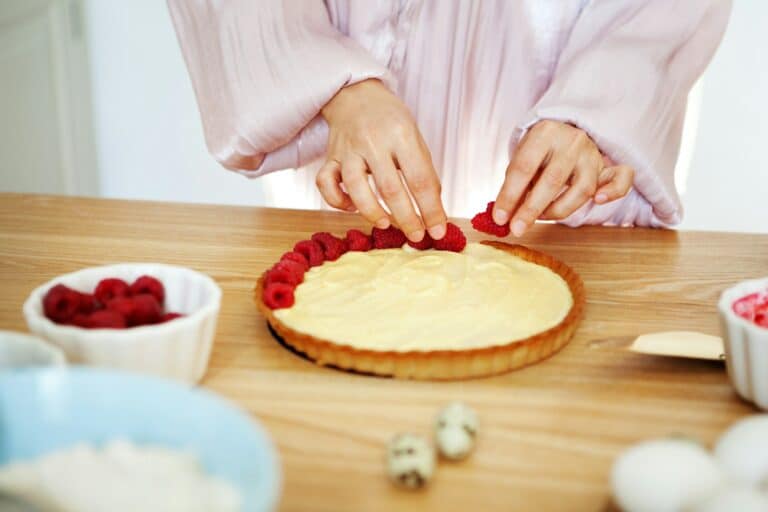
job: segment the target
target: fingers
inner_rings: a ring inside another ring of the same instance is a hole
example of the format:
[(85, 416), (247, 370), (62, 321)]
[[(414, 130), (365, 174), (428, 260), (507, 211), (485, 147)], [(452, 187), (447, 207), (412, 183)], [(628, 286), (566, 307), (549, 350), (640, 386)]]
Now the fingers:
[(441, 199), (441, 185), (428, 153), (423, 147), (415, 146), (398, 152), (396, 156), (407, 185), (420, 210), (423, 223), (432, 238), (437, 239), (442, 239), (446, 232), (447, 215), (444, 210)]
[(561, 220), (566, 218), (590, 200), (595, 193), (599, 171), (602, 165), (602, 159), (598, 153), (587, 153), (581, 157), (573, 173), (570, 184), (564, 193), (555, 199), (553, 203), (548, 206), (541, 217), (550, 220)]
[(548, 163), (525, 200), (515, 213), (511, 225), (512, 233), (518, 237), (522, 236), (525, 232), (536, 220), (560, 192), (573, 171), (579, 155), (581, 141), (576, 140), (568, 147), (554, 154), (552, 158)]
[(494, 220), (498, 225), (506, 224), (510, 218), (510, 212), (514, 211), (524, 195), (526, 190), (547, 157), (550, 149), (550, 141), (533, 128), (518, 147), (506, 171), (505, 180), (497, 197), (493, 213)]
[(341, 164), (341, 174), (342, 180), (352, 201), (362, 216), (375, 225), (380, 228), (387, 228), (390, 224), (389, 217), (386, 211), (382, 208), (372, 190), (368, 181), (367, 168), (366, 164), (363, 159), (356, 155), (349, 155)]
[(632, 187), (634, 175), (634, 170), (626, 165), (617, 165), (619, 166), (608, 167), (604, 168), (600, 174), (598, 181), (599, 186), (594, 195), (595, 203), (602, 204), (624, 197)]
[(424, 227), (415, 210), (410, 196), (407, 191), (391, 157), (378, 155), (369, 159), (368, 163), (374, 178), (378, 192), (390, 210), (395, 222), (410, 241), (417, 242), (422, 240), (425, 232)]
[(333, 207), (339, 209), (353, 212), (357, 210), (350, 197), (340, 186), (342, 180), (341, 165), (337, 160), (328, 160), (320, 169), (316, 176), (316, 184), (318, 189), (326, 202)]

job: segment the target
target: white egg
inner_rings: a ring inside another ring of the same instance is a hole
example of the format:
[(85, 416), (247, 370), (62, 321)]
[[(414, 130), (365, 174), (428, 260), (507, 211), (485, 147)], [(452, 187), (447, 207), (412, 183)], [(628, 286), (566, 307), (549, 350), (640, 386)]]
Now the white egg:
[(768, 496), (753, 488), (735, 486), (724, 489), (693, 509), (692, 512), (768, 512)]
[(405, 433), (394, 436), (389, 442), (387, 450), (387, 471), (392, 482), (401, 487), (412, 489), (417, 489), (426, 485), (433, 475), (435, 463), (435, 455), (432, 446), (423, 438), (414, 434)]
[(633, 446), (620, 455), (614, 464), (612, 471), (612, 490), (618, 505), (626, 512), (679, 512), (695, 505), (717, 492), (724, 483), (724, 478), (721, 470), (713, 458), (702, 446), (689, 440), (673, 439), (660, 439), (643, 442)]
[(768, 414), (751, 416), (739, 421), (732, 426), (721, 436), (716, 445), (714, 451), (715, 456), (729, 478), (746, 485), (759, 486), (768, 491)]
[(435, 421), (435, 442), (440, 453), (446, 458), (452, 460), (459, 460), (465, 458), (473, 449), (479, 425), (478, 419), (474, 410), (462, 402), (453, 402), (442, 409), (438, 414)]

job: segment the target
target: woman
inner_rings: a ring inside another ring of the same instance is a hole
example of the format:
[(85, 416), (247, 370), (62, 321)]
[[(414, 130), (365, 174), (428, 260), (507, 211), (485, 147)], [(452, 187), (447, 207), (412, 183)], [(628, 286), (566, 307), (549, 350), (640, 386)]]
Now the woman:
[(688, 92), (712, 56), (727, 24), (730, 0), (521, 0), (517, 1), (365, 0), (232, 0), (228, 1), (168, 0), (201, 112), (209, 151), (226, 167), (254, 178), (281, 169), (300, 168), (266, 187), (269, 204), (320, 207), (318, 192), (332, 207), (358, 212), (379, 228), (395, 223), (415, 242), (427, 232), (438, 240), (445, 232), (446, 215), (471, 216), (495, 196), (494, 219), (498, 224), (509, 223), (518, 237), (537, 219), (554, 219), (573, 226), (584, 224), (667, 226), (681, 221), (681, 207), (673, 179)]

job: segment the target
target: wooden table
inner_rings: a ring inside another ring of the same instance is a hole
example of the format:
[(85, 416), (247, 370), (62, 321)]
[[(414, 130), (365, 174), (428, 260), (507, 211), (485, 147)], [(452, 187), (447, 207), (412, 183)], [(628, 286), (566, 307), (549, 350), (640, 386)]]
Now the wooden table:
[[(585, 320), (568, 347), (543, 363), (499, 377), (452, 383), (412, 382), (353, 375), (316, 366), (283, 348), (273, 340), (251, 301), (255, 277), (297, 241), (316, 231), (341, 232), (362, 225), (358, 217), (347, 214), (201, 205), (168, 204), (22, 195), (0, 195), (0, 328), (26, 330), (20, 307), (31, 288), (57, 275), (88, 266), (126, 261), (151, 261), (185, 265), (210, 274), (224, 290), (219, 327), (205, 386), (237, 402), (265, 423), (280, 449), (285, 477), (282, 511), (500, 510), (604, 510), (608, 503), (608, 474), (613, 458), (630, 443), (650, 437), (683, 432), (710, 444), (730, 422), (756, 409), (735, 397), (720, 363), (666, 359), (588, 348), (590, 339), (668, 329), (685, 329), (718, 333), (715, 303), (719, 292), (734, 281), (768, 274), (768, 235), (754, 235), (589, 227), (576, 229), (552, 225), (538, 225), (522, 242), (565, 260), (583, 276), (589, 297)], [(429, 432), (433, 414), (449, 400), (464, 400), (476, 408), (482, 422), (476, 453), (464, 463), (441, 463), (427, 492), (407, 493), (393, 488), (383, 476), (384, 443), (397, 431)], [(478, 238), (466, 221), (458, 221), (472, 240)]]

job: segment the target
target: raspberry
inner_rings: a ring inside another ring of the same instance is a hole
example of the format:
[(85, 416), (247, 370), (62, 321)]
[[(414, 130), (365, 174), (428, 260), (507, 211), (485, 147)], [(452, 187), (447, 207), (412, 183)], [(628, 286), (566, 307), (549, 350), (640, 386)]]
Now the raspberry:
[(300, 263), (294, 261), (288, 260), (281, 260), (275, 264), (272, 268), (283, 268), (293, 273), (300, 278), (299, 282), (303, 282), (303, 276), (306, 271), (304, 266)]
[(133, 325), (132, 318), (134, 317), (136, 306), (132, 297), (117, 297), (106, 303), (106, 310), (113, 311), (121, 315), (126, 321), (126, 325)]
[(84, 327), (89, 328), (106, 328), (121, 329), (127, 326), (125, 318), (116, 311), (108, 310), (99, 310), (86, 317)]
[(291, 307), (294, 303), (294, 287), (285, 283), (274, 282), (269, 284), (264, 288), (263, 295), (264, 302), (269, 308), (274, 309), (286, 308)]
[(79, 311), (83, 301), (81, 293), (71, 289), (66, 286), (61, 284), (57, 284), (50, 289), (43, 298), (43, 308), (45, 316), (49, 319), (57, 323), (64, 323), (72, 319)]
[(508, 223), (501, 225), (496, 224), (489, 212), (482, 212), (477, 214), (472, 218), (471, 222), (474, 229), (481, 232), (490, 234), (499, 237), (507, 237), (510, 233), (510, 227)]
[(317, 242), (310, 240), (305, 240), (297, 243), (294, 247), (294, 251), (303, 255), (307, 260), (311, 268), (322, 264), (324, 260), (323, 248)]
[(733, 303), (732, 308), (737, 315), (748, 320), (752, 320), (754, 316), (756, 307), (757, 307), (759, 300), (759, 293), (754, 293), (739, 299)]
[(346, 242), (342, 239), (336, 237), (330, 233), (326, 232), (320, 232), (312, 235), (311, 240), (315, 241), (322, 247), (324, 255), (326, 261), (335, 261), (342, 255), (347, 252), (348, 248)]
[(299, 270), (295, 267), (291, 268), (287, 262), (280, 262), (275, 265), (266, 273), (265, 280), (265, 284), (276, 282), (289, 284), (295, 287), (303, 281), (303, 271)]
[(346, 240), (348, 247), (350, 251), (360, 251), (365, 252), (370, 250), (372, 246), (372, 242), (370, 237), (361, 231), (356, 229), (351, 229), (347, 231), (345, 240)]
[(433, 247), (434, 242), (429, 233), (425, 233), (424, 238), (418, 242), (413, 242), (409, 240), (407, 241), (408, 245), (415, 249), (420, 250), (427, 250)]
[(107, 310), (112, 311), (120, 315), (125, 321), (128, 326), (136, 326), (157, 323), (162, 316), (162, 308), (154, 295), (148, 294), (141, 294), (131, 297), (119, 297), (114, 299), (107, 304)]
[(83, 328), (88, 328), (89, 314), (77, 313), (68, 323), (71, 325)]
[(310, 266), (308, 261), (306, 257), (299, 253), (294, 251), (284, 253), (280, 260), (281, 261), (293, 261), (302, 265), (305, 271), (309, 270)]
[(439, 250), (443, 250), (457, 252), (461, 252), (467, 244), (466, 237), (458, 226), (449, 222), (447, 225), (447, 230), (445, 236), (439, 240), (434, 240), (433, 244), (433, 248)]
[(181, 314), (176, 312), (168, 312), (164, 314), (163, 314), (160, 319), (158, 323), (164, 323), (185, 316)]
[(385, 229), (382, 229), (374, 227), (372, 230), (373, 247), (376, 249), (399, 248), (407, 241), (406, 237), (402, 231), (394, 226), (391, 226)]
[(116, 297), (122, 297), (130, 295), (129, 285), (121, 279), (113, 278), (108, 278), (102, 280), (98, 283), (94, 292), (95, 297), (103, 304), (105, 304)]
[(487, 213), (492, 214), (494, 205), (495, 205), (495, 201), (490, 201), (492, 202), (488, 202), (485, 211)]
[(102, 304), (96, 299), (95, 295), (82, 293), (80, 295), (80, 302), (79, 313), (88, 314), (92, 313), (92, 312), (103, 308)]
[(162, 315), (162, 306), (153, 294), (141, 294), (132, 297), (134, 304), (134, 311), (132, 317), (128, 318), (129, 324), (136, 325), (144, 325), (157, 323), (160, 319)]
[(159, 304), (164, 304), (165, 292), (163, 284), (157, 279), (147, 275), (143, 275), (138, 278), (131, 284), (129, 289), (131, 295), (150, 294), (156, 298)]

